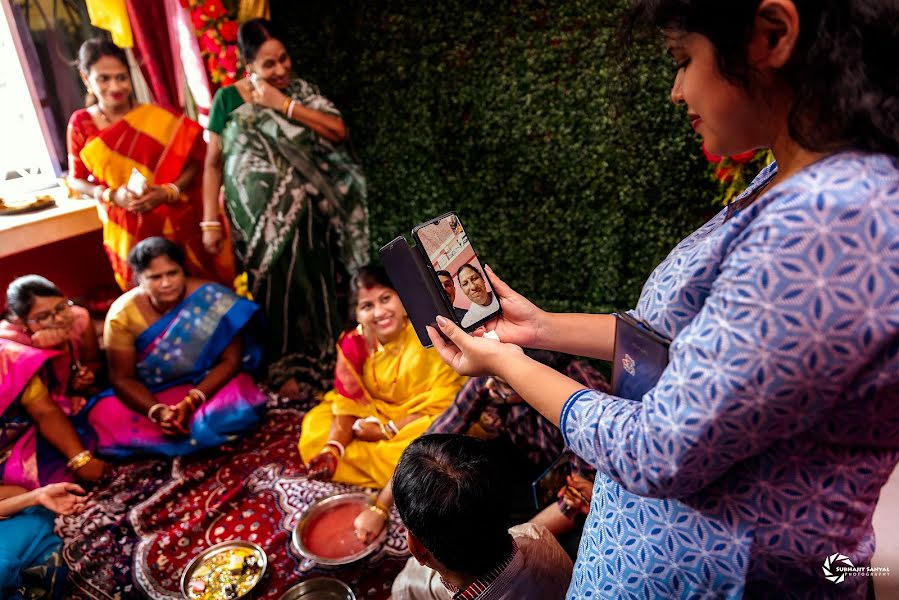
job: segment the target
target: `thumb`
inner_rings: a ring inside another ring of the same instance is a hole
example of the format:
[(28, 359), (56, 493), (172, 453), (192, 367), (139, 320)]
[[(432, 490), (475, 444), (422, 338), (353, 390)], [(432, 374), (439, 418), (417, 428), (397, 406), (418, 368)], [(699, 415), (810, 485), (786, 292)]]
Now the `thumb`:
[(469, 335), (463, 331), (463, 330), (450, 320), (442, 316), (439, 315), (436, 317), (437, 323), (444, 335), (446, 335), (460, 350), (464, 350), (469, 341)]

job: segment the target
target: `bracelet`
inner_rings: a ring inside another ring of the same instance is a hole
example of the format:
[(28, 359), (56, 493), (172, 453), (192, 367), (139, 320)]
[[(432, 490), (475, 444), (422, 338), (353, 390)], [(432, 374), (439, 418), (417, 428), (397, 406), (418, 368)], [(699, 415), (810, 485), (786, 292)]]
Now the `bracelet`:
[(93, 198), (98, 201), (102, 201), (104, 194), (108, 188), (108, 186), (101, 185), (97, 185), (94, 189), (92, 193)]
[(286, 112), (286, 116), (291, 117), (294, 108), (296, 104), (296, 100), (292, 99), (291, 99)]
[(157, 410), (166, 408), (168, 406), (161, 403), (157, 403), (152, 406), (148, 409), (147, 414), (148, 419), (155, 423), (159, 422), (154, 418), (154, 414)]
[(188, 391), (187, 395), (192, 397), (199, 401), (201, 404), (206, 402), (207, 398), (206, 394), (201, 389), (197, 388), (193, 388)]
[(288, 110), (290, 106), (291, 100), (289, 97), (286, 97), (283, 102), (282, 105), (281, 110), (284, 114), (288, 114)]
[(369, 510), (377, 513), (382, 516), (385, 520), (389, 520), (389, 517), (387, 511), (376, 503), (370, 506)]
[(103, 190), (101, 194), (101, 200), (108, 204), (113, 204), (112, 195), (112, 189), (108, 187)]
[(326, 450), (330, 447), (336, 448), (338, 458), (342, 458), (346, 452), (345, 446), (336, 440), (330, 439), (325, 443), (325, 448), (322, 450)]
[(182, 402), (186, 402), (190, 407), (191, 411), (195, 412), (197, 407), (194, 402), (195, 402), (195, 398), (192, 396), (188, 394), (182, 399)]
[(384, 504), (375, 496), (374, 499), (373, 504), (380, 509), (385, 513), (389, 513), (389, 508)]
[(378, 423), (382, 434), (385, 440), (389, 440), (393, 438), (395, 434), (394, 434), (382, 423)]
[(201, 231), (220, 230), (223, 228), (221, 221), (201, 221), (199, 224)]
[(89, 463), (93, 458), (92, 453), (88, 450), (84, 450), (77, 454), (66, 463), (66, 467), (71, 471), (77, 471)]
[(169, 203), (175, 203), (181, 200), (181, 191), (179, 187), (175, 183), (174, 182), (163, 184), (163, 186), (167, 190), (168, 200)]
[(393, 434), (391, 437), (398, 435), (399, 431), (399, 429), (393, 420), (389, 420), (386, 426), (392, 433)]

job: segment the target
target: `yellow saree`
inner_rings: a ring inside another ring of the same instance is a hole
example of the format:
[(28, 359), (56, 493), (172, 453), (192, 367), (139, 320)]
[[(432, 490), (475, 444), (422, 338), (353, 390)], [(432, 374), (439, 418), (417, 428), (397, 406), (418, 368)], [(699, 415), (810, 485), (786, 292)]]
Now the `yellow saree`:
[(345, 455), (339, 462), (333, 480), (364, 487), (382, 488), (389, 481), (402, 453), (411, 442), (427, 430), (436, 417), (450, 406), (466, 378), (457, 374), (441, 360), (435, 350), (422, 348), (412, 327), (408, 324), (400, 337), (364, 359), (357, 374), (347, 365), (348, 352), (357, 333), (345, 334), (338, 343), (340, 358), (335, 379), (339, 380), (355, 376), (357, 380), (346, 385), (336, 385), (338, 389), (356, 389), (355, 399), (334, 390), (327, 392), (319, 405), (309, 411), (303, 420), (299, 448), (302, 459), (307, 462), (321, 451), (327, 439), (334, 416), (375, 417), (385, 424), (390, 420), (397, 421), (415, 413), (422, 416), (404, 426), (394, 438), (376, 442), (354, 440), (347, 446)]

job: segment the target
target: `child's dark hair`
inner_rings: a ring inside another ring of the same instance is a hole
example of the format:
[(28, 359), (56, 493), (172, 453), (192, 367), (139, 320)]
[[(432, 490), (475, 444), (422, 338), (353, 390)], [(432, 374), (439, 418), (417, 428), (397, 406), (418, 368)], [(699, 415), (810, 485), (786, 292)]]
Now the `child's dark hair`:
[[(899, 22), (899, 2), (877, 0), (793, 0), (800, 17), (800, 33), (791, 57), (779, 74), (791, 87), (794, 95), (788, 123), (791, 136), (805, 148), (816, 151), (853, 149), (899, 155), (899, 71), (896, 67), (899, 45), (896, 27)], [(716, 50), (719, 71), (731, 82), (749, 89), (752, 75), (746, 52), (760, 0), (635, 0), (626, 25), (627, 32), (641, 24), (669, 30), (696, 33), (708, 38)]]

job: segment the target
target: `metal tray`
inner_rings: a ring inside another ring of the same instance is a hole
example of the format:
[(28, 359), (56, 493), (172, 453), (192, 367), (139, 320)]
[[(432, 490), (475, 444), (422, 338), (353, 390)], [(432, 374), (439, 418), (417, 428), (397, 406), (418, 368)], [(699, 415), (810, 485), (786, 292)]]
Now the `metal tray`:
[(258, 545), (252, 542), (241, 540), (229, 540), (210, 547), (192, 559), (183, 570), (180, 581), (180, 587), (183, 597), (189, 600), (191, 599), (188, 588), (192, 573), (207, 559), (215, 555), (228, 550), (238, 548), (242, 548), (251, 550), (256, 554), (260, 570), (259, 574), (251, 589), (241, 595), (235, 597), (235, 599), (248, 597), (263, 578), (267, 569), (267, 556), (264, 550)]
[(306, 559), (301, 566), (301, 570), (307, 570), (317, 565), (324, 566), (337, 566), (349, 564), (368, 556), (381, 546), (386, 538), (389, 525), (389, 520), (377, 537), (359, 552), (339, 559), (321, 557), (311, 552), (302, 542), (302, 530), (311, 520), (324, 511), (346, 503), (363, 503), (367, 505), (372, 505), (372, 498), (367, 494), (360, 492), (352, 492), (330, 496), (317, 501), (306, 508), (303, 512), (292, 534), (292, 546), (297, 553)]

